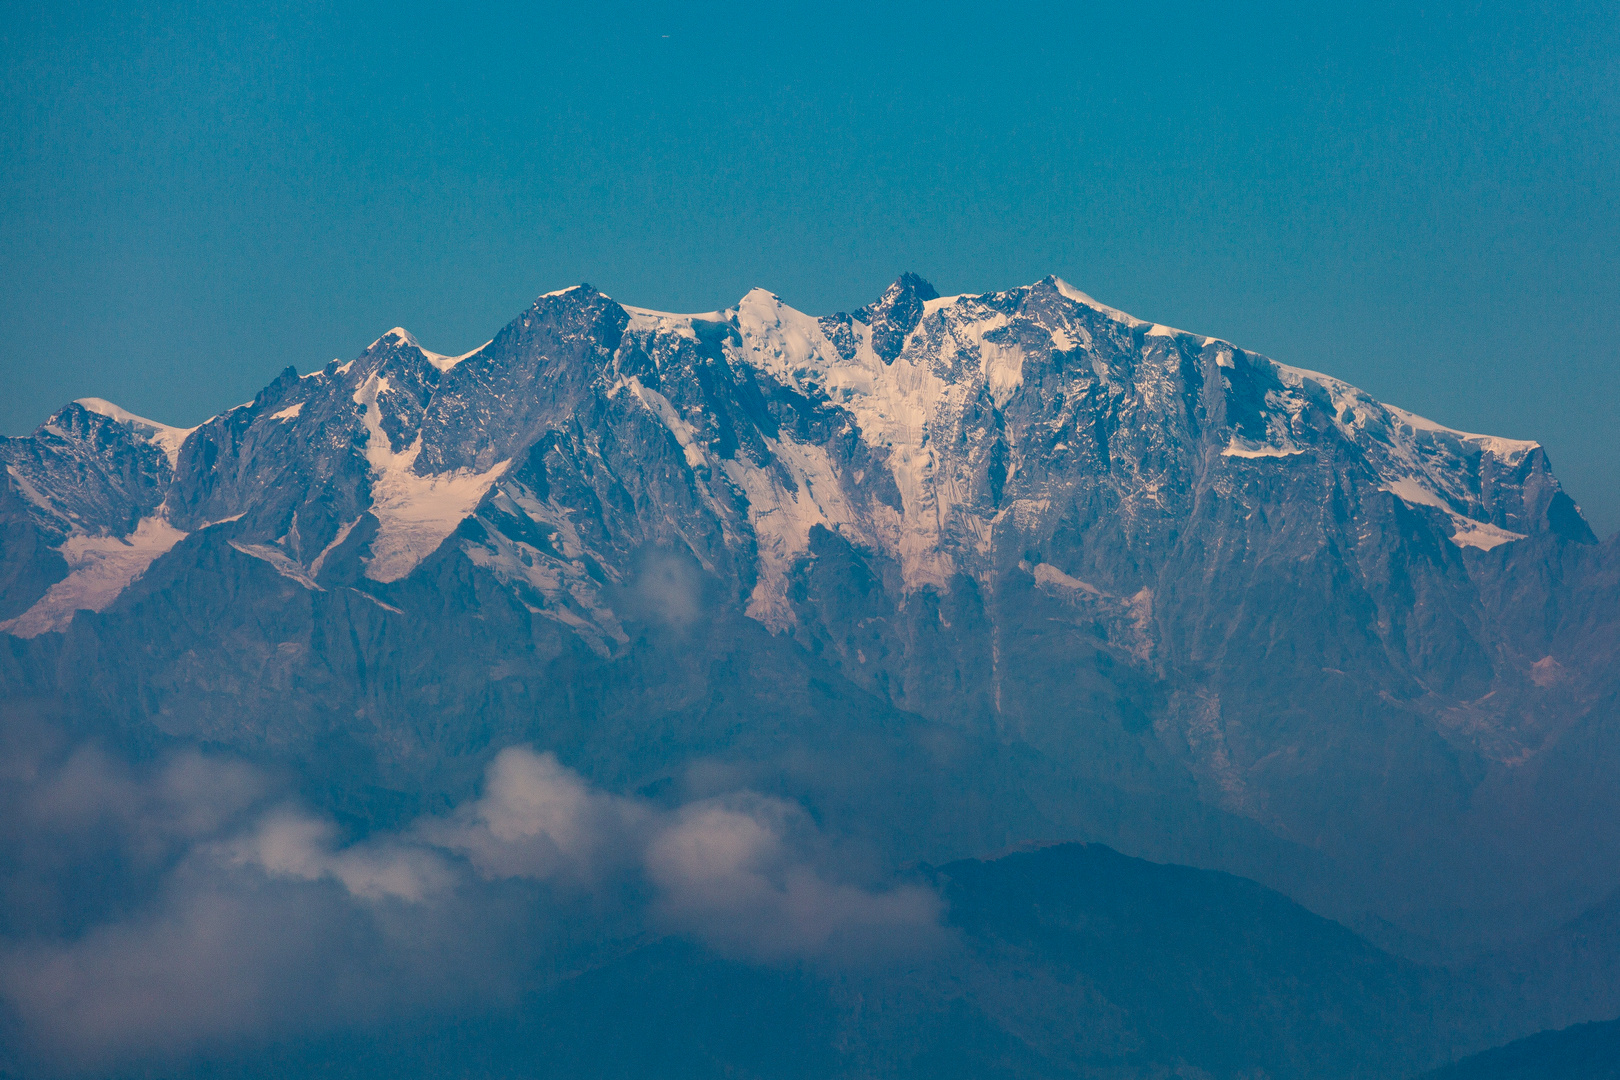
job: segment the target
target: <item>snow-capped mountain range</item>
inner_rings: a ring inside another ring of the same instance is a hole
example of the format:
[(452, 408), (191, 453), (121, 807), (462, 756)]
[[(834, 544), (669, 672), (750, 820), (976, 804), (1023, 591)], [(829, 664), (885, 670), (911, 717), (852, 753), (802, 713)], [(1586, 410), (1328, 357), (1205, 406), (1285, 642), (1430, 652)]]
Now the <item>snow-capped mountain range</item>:
[[(77, 609), (100, 610), (187, 533), (241, 520), (234, 543), (310, 589), (363, 520), (374, 523), (354, 547), (366, 578), (383, 584), (403, 578), (483, 505), (557, 544), (506, 536), (460, 541), (466, 553), (531, 599), (536, 612), (613, 638), (612, 615), (599, 601), (585, 559), (617, 578), (619, 561), (574, 527), (578, 508), (537, 496), (528, 459), (542, 442), (570, 435), (580, 412), (600, 412), (613, 428), (661, 426), (689, 505), (635, 507), (634, 538), (687, 545), (711, 571), (718, 537), (752, 586), (747, 612), (777, 631), (794, 623), (786, 582), (816, 525), (896, 561), (907, 591), (990, 575), (998, 539), (1042, 533), (1079, 505), (1114, 516), (1129, 548), (1172, 545), (1204, 487), (1225, 493), (1265, 475), (1327, 466), (1365, 498), (1397, 498), (1456, 546), (1486, 550), (1550, 530), (1590, 539), (1535, 443), (1457, 432), (1376, 400), (1346, 383), (1109, 309), (1055, 277), (1006, 293), (942, 298), (909, 274), (865, 310), (816, 319), (757, 289), (729, 310), (686, 316), (622, 306), (584, 285), (545, 296), (489, 344), (460, 357), (429, 353), (402, 327), (387, 332), (356, 359), (299, 378), (290, 370), (256, 398), (193, 429), (170, 428), (93, 397), (72, 403), (30, 436), (1, 443), (7, 472), (45, 546), (62, 557), (69, 572), (3, 625), (22, 637), (63, 628)], [(1077, 581), (1054, 566), (1037, 575), (1043, 582)]]
[[(814, 318), (757, 289), (726, 310), (686, 316), (626, 306), (584, 285), (544, 295), (479, 350), (449, 358), (395, 327), (355, 358), (302, 376), (291, 367), (249, 402), (187, 430), (143, 419), (97, 398), (70, 403), (30, 436), (0, 439), (0, 628), (11, 642), (6, 691), (182, 736), (284, 748), (339, 726), (386, 772), (430, 773), (449, 751), (476, 756), (502, 730), (587, 749), (597, 738), (561, 686), (649, 655), (642, 627), (729, 611), (755, 627), (737, 636), (891, 710), (991, 748), (1022, 793), (990, 833), (1081, 832), (1148, 855), (1206, 842), (1248, 873), (1283, 849), (1397, 867), (1365, 888), (1378, 917), (1425, 927), (1409, 888), (1430, 831), (1468, 833), (1474, 860), (1503, 807), (1580, 753), (1593, 719), (1612, 715), (1614, 544), (1598, 544), (1536, 443), (1458, 432), (1381, 402), (1342, 381), (1108, 308), (1055, 277), (1004, 292), (944, 297), (908, 274), (862, 310)], [(1513, 901), (1541, 912), (1620, 881), (1618, 842)], [(685, 755), (722, 753), (724, 737), (685, 733), (623, 769), (625, 781), (654, 781)], [(1178, 841), (1124, 822), (1127, 802), (1205, 816)], [(1391, 799), (1422, 789), (1420, 834), (1389, 835)], [(81, 691), (63, 665), (110, 650), (124, 658)], [(467, 666), (481, 704), (454, 701), (432, 665)], [(972, 846), (950, 814), (922, 832), (950, 854)], [(1039, 783), (1010, 763), (1013, 751), (1037, 754)], [(1506, 863), (1555, 858), (1516, 847)]]

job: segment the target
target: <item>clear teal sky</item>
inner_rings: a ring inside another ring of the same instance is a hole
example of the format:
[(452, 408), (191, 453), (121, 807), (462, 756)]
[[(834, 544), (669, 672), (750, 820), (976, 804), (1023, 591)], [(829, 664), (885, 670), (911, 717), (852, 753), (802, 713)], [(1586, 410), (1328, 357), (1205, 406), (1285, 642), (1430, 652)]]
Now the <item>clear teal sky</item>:
[(0, 14), (0, 376), (0, 431), (22, 433), (70, 398), (96, 394), (163, 421), (189, 425), (247, 398), (287, 363), (307, 371), (401, 323), (440, 353), (477, 346), (538, 293), (585, 279), (628, 303), (686, 311), (723, 307), (757, 284), (816, 314), (865, 303), (901, 270), (917, 270), (947, 293), (1009, 287), (1055, 272), (1113, 306), (1348, 378), (1376, 395), (1456, 427), (1544, 441), (1562, 478), (1603, 535), (1620, 528), (1620, 28), (1615, 3), (1208, 6), (1156, 4), (653, 5), (235, 4), (225, 13), (155, 1), (139, 6), (5, 4)]

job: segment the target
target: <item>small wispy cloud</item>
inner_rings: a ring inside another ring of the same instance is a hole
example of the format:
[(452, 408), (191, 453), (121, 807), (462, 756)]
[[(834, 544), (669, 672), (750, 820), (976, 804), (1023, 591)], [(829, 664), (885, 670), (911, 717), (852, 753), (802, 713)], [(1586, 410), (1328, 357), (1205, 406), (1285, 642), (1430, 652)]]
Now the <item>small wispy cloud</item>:
[(937, 931), (941, 905), (936, 893), (916, 886), (874, 891), (832, 881), (800, 858), (785, 841), (787, 821), (803, 814), (797, 807), (775, 800), (746, 796), (728, 801), (709, 801), (680, 808), (651, 841), (647, 853), (647, 871), (663, 892), (657, 908), (667, 924), (687, 931), (721, 950), (760, 959), (872, 957), (928, 943)]
[(335, 842), (337, 828), (330, 822), (287, 808), (266, 816), (253, 830), (229, 843), (220, 850), (235, 866), (256, 866), (268, 875), (305, 881), (328, 879), (340, 882), (350, 895), (365, 900), (397, 899), (418, 904), (449, 889), (454, 881), (451, 868), (436, 853), (391, 837), (338, 849)]
[(422, 841), (462, 855), (487, 879), (518, 877), (588, 884), (634, 863), (637, 849), (654, 813), (641, 803), (592, 789), (581, 777), (560, 765), (552, 754), (538, 754), (523, 746), (501, 750), (487, 769), (483, 796), (459, 808), (447, 818), (421, 821), (413, 832)]

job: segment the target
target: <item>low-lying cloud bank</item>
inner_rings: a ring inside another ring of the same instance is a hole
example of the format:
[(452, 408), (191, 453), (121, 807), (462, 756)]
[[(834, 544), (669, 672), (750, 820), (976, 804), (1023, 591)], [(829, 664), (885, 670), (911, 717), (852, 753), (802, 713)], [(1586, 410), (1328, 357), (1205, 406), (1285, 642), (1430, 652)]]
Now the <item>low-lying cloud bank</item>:
[(827, 842), (800, 807), (744, 791), (670, 808), (596, 789), (549, 754), (512, 746), (492, 759), (480, 796), (447, 814), (348, 844), (335, 823), (286, 798), (263, 773), (237, 762), (188, 753), (147, 768), (131, 767), (89, 748), (62, 758), (19, 753), (0, 772), (0, 998), (5, 1039), (27, 1056), (0, 1064), (86, 1070), (282, 1034), (359, 1024), (422, 1010), (438, 1013), (508, 1007), (597, 942), (652, 933), (680, 933), (737, 959), (836, 965), (929, 948), (940, 938), (940, 901), (925, 887), (851, 884), (834, 871)]

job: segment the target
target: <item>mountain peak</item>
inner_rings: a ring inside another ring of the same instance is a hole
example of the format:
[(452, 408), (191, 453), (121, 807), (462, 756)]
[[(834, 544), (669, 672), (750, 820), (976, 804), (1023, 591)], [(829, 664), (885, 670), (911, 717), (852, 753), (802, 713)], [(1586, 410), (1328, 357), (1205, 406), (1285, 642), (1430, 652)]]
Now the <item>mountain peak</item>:
[(430, 365), (442, 372), (447, 371), (461, 361), (475, 354), (483, 348), (488, 342), (469, 352), (454, 356), (436, 353), (423, 347), (415, 336), (403, 327), (395, 326), (368, 346), (369, 351), (381, 345), (403, 345), (414, 349), (422, 355)]
[(1092, 309), (1128, 326), (1134, 327), (1149, 326), (1148, 322), (1123, 311), (1100, 302), (1056, 275), (1050, 275), (1037, 284), (1050, 286), (1065, 298)]
[(186, 438), (196, 428), (181, 428), (165, 424), (134, 414), (107, 400), (94, 397), (75, 399), (73, 404), (131, 428), (138, 436), (160, 448), (168, 458), (172, 469), (177, 465), (179, 451)]
[(915, 273), (905, 272), (888, 287), (879, 299), (856, 313), (855, 318), (872, 326), (872, 347), (885, 364), (892, 364), (901, 351), (906, 337), (922, 318), (925, 302), (939, 298), (937, 290), (927, 281)]
[(152, 428), (164, 428), (169, 426), (137, 415), (107, 400), (94, 397), (75, 399), (72, 403), (90, 411), (127, 425)]
[(932, 284), (920, 275), (910, 271), (902, 273), (885, 292), (885, 296), (896, 295), (905, 292), (912, 292), (917, 294), (920, 299), (925, 301), (938, 298), (939, 294)]
[(420, 350), (421, 346), (413, 334), (401, 326), (395, 326), (373, 341), (367, 348), (367, 352), (380, 348), (397, 347), (404, 346)]
[(588, 296), (599, 296), (607, 298), (607, 294), (603, 293), (592, 285), (584, 281), (579, 284), (541, 294), (536, 300), (536, 306), (543, 300), (562, 297), (575, 293), (582, 293)]

